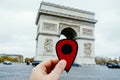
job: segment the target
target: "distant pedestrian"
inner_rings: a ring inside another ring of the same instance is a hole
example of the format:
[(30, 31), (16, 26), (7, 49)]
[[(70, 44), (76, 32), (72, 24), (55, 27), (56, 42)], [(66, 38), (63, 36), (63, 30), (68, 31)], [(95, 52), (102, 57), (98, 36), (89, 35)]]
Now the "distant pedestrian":
[(30, 62), (28, 61), (27, 60), (26, 65), (30, 65)]

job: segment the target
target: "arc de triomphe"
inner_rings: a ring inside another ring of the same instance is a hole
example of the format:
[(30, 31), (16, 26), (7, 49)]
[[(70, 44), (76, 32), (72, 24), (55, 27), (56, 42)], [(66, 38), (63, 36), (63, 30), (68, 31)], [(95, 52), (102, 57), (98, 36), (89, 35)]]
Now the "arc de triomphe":
[(38, 11), (37, 17), (36, 20), (37, 30), (36, 45), (36, 49), (35, 60), (39, 60), (42, 61), (49, 58), (57, 57), (56, 54), (55, 46), (58, 41), (59, 41), (60, 37), (61, 34), (65, 36), (69, 39), (76, 39), (77, 42), (79, 47), (78, 48), (78, 52), (77, 56), (75, 60), (76, 63), (83, 64), (95, 64), (94, 46), (94, 42), (95, 38), (94, 35), (96, 19), (95, 21), (94, 16), (95, 14), (92, 12), (90, 12), (82, 10), (72, 8), (59, 5), (58, 5), (51, 3), (46, 2), (42, 2)]

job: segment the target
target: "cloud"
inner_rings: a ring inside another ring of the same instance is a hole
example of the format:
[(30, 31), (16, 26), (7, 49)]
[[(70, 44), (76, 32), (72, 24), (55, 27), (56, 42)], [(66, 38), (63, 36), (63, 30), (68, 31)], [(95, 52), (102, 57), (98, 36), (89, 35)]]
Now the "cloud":
[(10, 10), (6, 8), (7, 9), (0, 8), (1, 13), (0, 14), (1, 19), (0, 20), (1, 24), (0, 22), (0, 39), (1, 37), (0, 42), (0, 53), (12, 53), (21, 54), (25, 56), (25, 57), (29, 56), (30, 57), (34, 56), (35, 52), (35, 45), (36, 29), (35, 20), (36, 16), (36, 12), (27, 10), (26, 11), (22, 11)]
[(99, 15), (98, 19), (99, 19), (98, 23), (96, 25), (96, 55), (103, 56), (118, 57), (119, 57), (119, 55), (120, 49), (119, 51), (120, 39), (119, 34), (120, 26), (119, 28), (120, 24), (119, 22), (120, 16), (116, 13), (118, 12), (115, 12), (111, 10), (112, 11), (107, 11), (100, 14)]
[[(0, 3), (0, 53), (4, 53), (5, 52), (10, 53), (14, 53), (23, 54), (25, 57), (30, 56), (34, 56), (35, 54), (35, 48), (36, 44), (35, 40), (37, 27), (36, 28), (35, 21), (38, 9), (42, 0), (1, 0)], [(96, 23), (95, 32), (95, 55), (98, 56), (103, 56), (118, 57), (119, 55), (120, 49), (119, 51), (120, 39), (119, 35), (120, 25), (120, 21), (119, 23), (120, 17), (120, 12), (119, 5), (120, 1), (116, 0), (93, 0), (91, 1), (85, 0), (45, 0), (44, 1), (52, 2), (53, 3), (71, 7), (85, 10), (95, 12), (96, 16), (96, 19), (99, 21)]]

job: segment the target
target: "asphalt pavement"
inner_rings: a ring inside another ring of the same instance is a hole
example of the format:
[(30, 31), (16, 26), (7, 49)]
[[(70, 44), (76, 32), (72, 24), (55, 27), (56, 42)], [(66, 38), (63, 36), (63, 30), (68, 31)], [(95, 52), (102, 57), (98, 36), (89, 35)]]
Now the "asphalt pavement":
[[(60, 78), (60, 80), (120, 80), (120, 69), (110, 69), (105, 66), (101, 66), (95, 65), (93, 66), (88, 66), (76, 67), (72, 67), (69, 72), (70, 73), (68, 73), (64, 71)], [(29, 80), (30, 74), (33, 67), (32, 65), (26, 65), (25, 63), (19, 64), (16, 63), (11, 65), (6, 65), (0, 64), (0, 80)]]

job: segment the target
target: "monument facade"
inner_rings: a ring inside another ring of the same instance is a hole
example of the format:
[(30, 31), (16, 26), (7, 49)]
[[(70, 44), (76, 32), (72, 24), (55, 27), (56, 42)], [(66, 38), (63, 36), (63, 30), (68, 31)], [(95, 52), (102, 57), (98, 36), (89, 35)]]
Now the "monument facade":
[(94, 18), (95, 14), (92, 12), (90, 12), (82, 10), (72, 8), (59, 5), (58, 5), (51, 3), (46, 2), (42, 2), (38, 11), (38, 12), (36, 20), (37, 29), (36, 44), (36, 49), (35, 60), (39, 60), (42, 61), (49, 58), (57, 57), (56, 54), (55, 46), (56, 44), (60, 39), (60, 35), (62, 35), (66, 36), (67, 39), (74, 39), (77, 41), (78, 45), (78, 51), (77, 56), (75, 60), (76, 63), (81, 64), (95, 64), (94, 46), (94, 42), (95, 38), (94, 36), (95, 26), (96, 21)]

